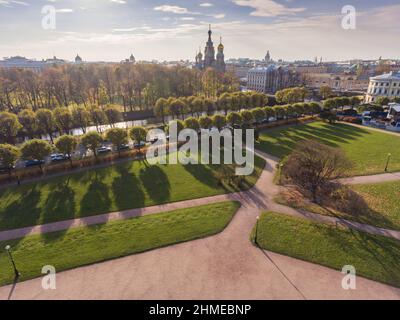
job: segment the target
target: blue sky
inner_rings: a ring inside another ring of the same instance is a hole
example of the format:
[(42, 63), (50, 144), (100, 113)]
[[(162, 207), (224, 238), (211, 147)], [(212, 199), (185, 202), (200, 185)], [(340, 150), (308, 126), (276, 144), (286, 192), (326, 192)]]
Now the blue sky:
[[(18, 54), (39, 59), (54, 56), (72, 60), (78, 52), (85, 60), (92, 61), (102, 60), (119, 61), (133, 53), (138, 59), (157, 60), (193, 59), (196, 51), (201, 46), (203, 50), (207, 36), (208, 24), (212, 24), (215, 43), (222, 35), (227, 58), (234, 57), (262, 58), (269, 49), (273, 58), (293, 59), (312, 59), (316, 56), (322, 56), (326, 60), (360, 58), (377, 58), (381, 56), (391, 58), (400, 58), (400, 5), (399, 1), (387, 0), (374, 1), (368, 0), (338, 1), (290, 0), (98, 0), (0, 0), (0, 58)], [(357, 21), (356, 30), (345, 30), (341, 27), (342, 9), (346, 4), (356, 7)], [(56, 30), (44, 30), (41, 25), (44, 16), (41, 11), (44, 5), (53, 5), (56, 10)]]

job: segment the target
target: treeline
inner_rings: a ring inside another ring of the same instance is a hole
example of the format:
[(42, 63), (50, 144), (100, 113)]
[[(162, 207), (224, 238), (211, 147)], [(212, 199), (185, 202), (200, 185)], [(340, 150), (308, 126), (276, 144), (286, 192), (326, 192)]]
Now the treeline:
[(167, 116), (171, 116), (175, 119), (180, 117), (183, 119), (185, 115), (197, 116), (198, 117), (204, 113), (210, 115), (217, 111), (223, 112), (226, 114), (230, 111), (235, 111), (243, 109), (247, 109), (266, 106), (268, 103), (268, 98), (265, 94), (254, 92), (235, 92), (233, 93), (225, 93), (221, 95), (216, 99), (212, 99), (203, 97), (195, 97), (195, 96), (175, 98), (171, 97), (167, 99), (161, 98), (155, 104), (154, 112), (156, 116), (162, 118), (164, 123)]
[[(89, 126), (95, 126), (100, 134), (102, 125), (108, 125), (112, 128), (123, 119), (120, 105), (107, 105), (103, 107), (92, 105), (76, 105), (68, 107), (58, 107), (52, 110), (41, 108), (35, 112), (29, 109), (24, 110), (16, 115), (9, 112), (0, 112), (0, 143), (14, 144), (18, 135), (22, 135), (32, 139), (46, 133), (52, 142), (55, 132), (69, 135), (73, 129), (80, 128), (84, 134)], [(161, 119), (165, 125), (167, 117), (183, 120), (188, 115), (198, 118), (204, 114), (211, 115), (217, 112), (227, 115), (229, 111), (238, 111), (258, 108), (262, 108), (270, 117), (286, 117), (319, 112), (319, 105), (315, 103), (299, 103), (268, 107), (268, 98), (265, 94), (254, 92), (236, 92), (232, 93), (225, 93), (215, 99), (195, 96), (175, 98), (171, 97), (167, 99), (161, 98), (155, 103), (154, 114)]]
[(323, 102), (323, 105), (324, 109), (330, 110), (334, 109), (343, 108), (349, 106), (353, 108), (359, 105), (362, 101), (359, 97), (355, 96), (353, 97), (337, 97), (328, 99)]
[[(78, 145), (87, 150), (91, 151), (97, 161), (98, 151), (105, 141), (110, 142), (120, 155), (125, 146), (129, 143), (129, 139), (133, 141), (141, 151), (142, 143), (146, 141), (148, 132), (146, 128), (135, 126), (129, 130), (120, 128), (112, 128), (103, 133), (94, 131), (86, 133), (79, 138), (66, 134), (56, 139), (53, 146), (49, 142), (38, 139), (33, 139), (26, 142), (20, 147), (9, 144), (0, 144), (0, 160), (1, 168), (7, 169), (10, 175), (18, 159), (39, 161), (41, 171), (45, 160), (52, 152), (57, 151), (65, 155), (73, 168), (72, 157), (78, 146)], [(282, 105), (271, 107), (267, 106), (228, 112), (224, 115), (218, 114), (212, 116), (204, 115), (197, 117), (190, 117), (183, 120), (175, 120), (177, 124), (178, 132), (186, 128), (195, 130), (217, 128), (219, 131), (226, 127), (235, 128), (248, 128), (269, 122), (271, 118), (280, 119), (298, 118), (304, 115), (313, 115), (318, 114), (322, 111), (320, 105), (316, 103), (298, 103), (291, 105)], [(168, 125), (165, 130), (168, 132)]]
[(79, 128), (86, 134), (87, 127), (91, 125), (96, 126), (98, 133), (102, 125), (108, 125), (112, 127), (123, 119), (122, 114), (120, 110), (120, 106), (114, 105), (108, 105), (104, 107), (93, 105), (87, 107), (81, 105), (70, 107), (58, 107), (52, 110), (44, 108), (40, 108), (35, 112), (29, 109), (22, 110), (18, 115), (8, 112), (0, 112), (0, 143), (15, 143), (15, 138), (19, 135), (25, 136), (32, 139), (43, 134), (48, 134), (53, 143), (53, 137), (55, 132), (70, 134), (72, 129)]
[(145, 110), (153, 107), (158, 98), (199, 95), (203, 95), (209, 98), (214, 98), (223, 93), (237, 91), (239, 87), (238, 80), (230, 73), (220, 74), (211, 69), (204, 71), (182, 67), (169, 67), (152, 64), (85, 64), (83, 65), (63, 65), (51, 67), (39, 73), (22, 69), (0, 69), (0, 111), (6, 111), (16, 114), (26, 109), (36, 111), (43, 108), (52, 110), (58, 107), (67, 107), (72, 104), (88, 106), (93, 105), (103, 106), (109, 104), (121, 104), (124, 111)]

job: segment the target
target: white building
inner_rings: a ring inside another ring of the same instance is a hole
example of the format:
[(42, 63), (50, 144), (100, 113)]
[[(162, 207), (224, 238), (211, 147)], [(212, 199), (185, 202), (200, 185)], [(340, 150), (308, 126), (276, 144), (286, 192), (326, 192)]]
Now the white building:
[(370, 78), (370, 82), (365, 101), (368, 103), (375, 102), (378, 97), (386, 97), (390, 99), (396, 97), (400, 97), (400, 72), (392, 72), (384, 74), (374, 77)]
[(252, 90), (263, 93), (268, 93), (273, 94), (280, 90), (290, 87), (296, 86), (298, 83), (298, 78), (296, 73), (289, 70), (288, 68), (271, 64), (267, 67), (259, 67), (253, 68), (248, 71), (247, 80), (247, 89)]

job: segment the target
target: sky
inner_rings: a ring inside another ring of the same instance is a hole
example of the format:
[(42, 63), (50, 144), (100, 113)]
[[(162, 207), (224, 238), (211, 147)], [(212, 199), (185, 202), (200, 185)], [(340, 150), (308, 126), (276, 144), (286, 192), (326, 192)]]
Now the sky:
[[(86, 61), (121, 61), (133, 53), (137, 60), (193, 60), (200, 47), (204, 51), (209, 23), (212, 27), (214, 43), (218, 43), (221, 36), (224, 44), (226, 58), (246, 57), (253, 59), (263, 59), (268, 49), (273, 59), (296, 60), (313, 60), (317, 55), (325, 61), (355, 59), (400, 58), (400, 0), (328, 0), (156, 0), (0, 0), (0, 57), (19, 55), (37, 59), (56, 57), (71, 60), (78, 54)], [(342, 27), (343, 14), (342, 7), (350, 5), (356, 9), (355, 29), (346, 29)], [(43, 22), (50, 22), (47, 5), (54, 9), (55, 28), (43, 28)]]

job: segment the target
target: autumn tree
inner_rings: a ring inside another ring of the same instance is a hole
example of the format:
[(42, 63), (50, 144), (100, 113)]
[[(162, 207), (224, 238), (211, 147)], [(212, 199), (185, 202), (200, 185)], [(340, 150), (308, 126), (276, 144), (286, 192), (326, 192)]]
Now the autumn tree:
[(97, 154), (97, 150), (101, 145), (103, 141), (103, 139), (101, 135), (97, 132), (88, 132), (82, 136), (80, 141), (83, 146), (88, 150), (92, 151), (96, 159), (98, 158)]
[(72, 116), (70, 110), (66, 107), (58, 107), (54, 109), (53, 113), (56, 126), (58, 127), (60, 131), (65, 133), (66, 134), (70, 134), (70, 130), (72, 129), (73, 125)]
[(38, 127), (38, 128), (42, 129), (44, 132), (48, 134), (50, 138), (52, 143), (53, 143), (53, 133), (55, 129), (55, 122), (53, 114), (50, 110), (46, 109), (40, 109), (36, 112), (36, 116)]
[(190, 129), (194, 129), (192, 130), (198, 131), (200, 128), (199, 122), (196, 118), (192, 117), (189, 117), (191, 118), (187, 118), (184, 122), (185, 126), (185, 128)]
[(352, 165), (342, 150), (338, 148), (333, 148), (316, 141), (310, 140), (300, 142), (292, 153), (288, 158), (284, 166), (283, 173), (289, 180), (292, 183), (311, 195), (313, 202), (318, 203), (318, 195), (321, 190), (333, 180), (343, 176), (348, 172)]
[(114, 127), (115, 124), (122, 121), (123, 120), (122, 115), (120, 111), (118, 106), (114, 105), (108, 105), (104, 108), (104, 112), (107, 119), (108, 124), (112, 127)]
[(145, 141), (146, 141), (147, 135), (147, 131), (144, 127), (138, 126), (134, 126), (136, 127), (132, 127), (129, 131), (129, 135), (132, 140), (139, 146), (139, 153), (141, 149), (141, 143)]
[(14, 167), (16, 162), (18, 159), (20, 155), (20, 150), (16, 147), (12, 145), (8, 144), (0, 144), (0, 163), (1, 167), (8, 170), (9, 175), (11, 175), (11, 173)]
[(33, 111), (29, 109), (25, 109), (18, 114), (18, 119), (23, 128), (22, 130), (25, 135), (32, 139), (33, 139), (38, 130), (38, 125), (36, 117), (36, 115)]
[[(34, 160), (45, 161), (46, 157), (50, 155), (52, 149), (48, 142), (43, 140), (38, 139), (34, 139), (26, 142), (22, 145), (21, 150), (21, 154), (23, 159), (26, 160)], [(43, 170), (41, 162), (39, 165), (42, 172), (43, 174)]]
[(128, 135), (126, 130), (121, 128), (110, 128), (106, 133), (106, 139), (112, 143), (116, 148), (118, 152), (119, 158), (121, 155), (121, 150), (122, 146), (127, 144), (128, 142)]
[(80, 105), (79, 106), (75, 106), (72, 110), (71, 114), (72, 116), (72, 121), (75, 127), (80, 128), (85, 135), (87, 128), (90, 124), (90, 114), (84, 106)]
[(0, 112), (0, 142), (8, 142), (13, 143), (15, 138), (22, 127), (19, 121), (17, 116), (15, 114), (7, 112)]
[(73, 136), (69, 135), (65, 135), (61, 136), (55, 141), (55, 145), (58, 151), (67, 156), (70, 162), (71, 168), (72, 166), (72, 155), (75, 150), (76, 150), (78, 143), (77, 138)]

